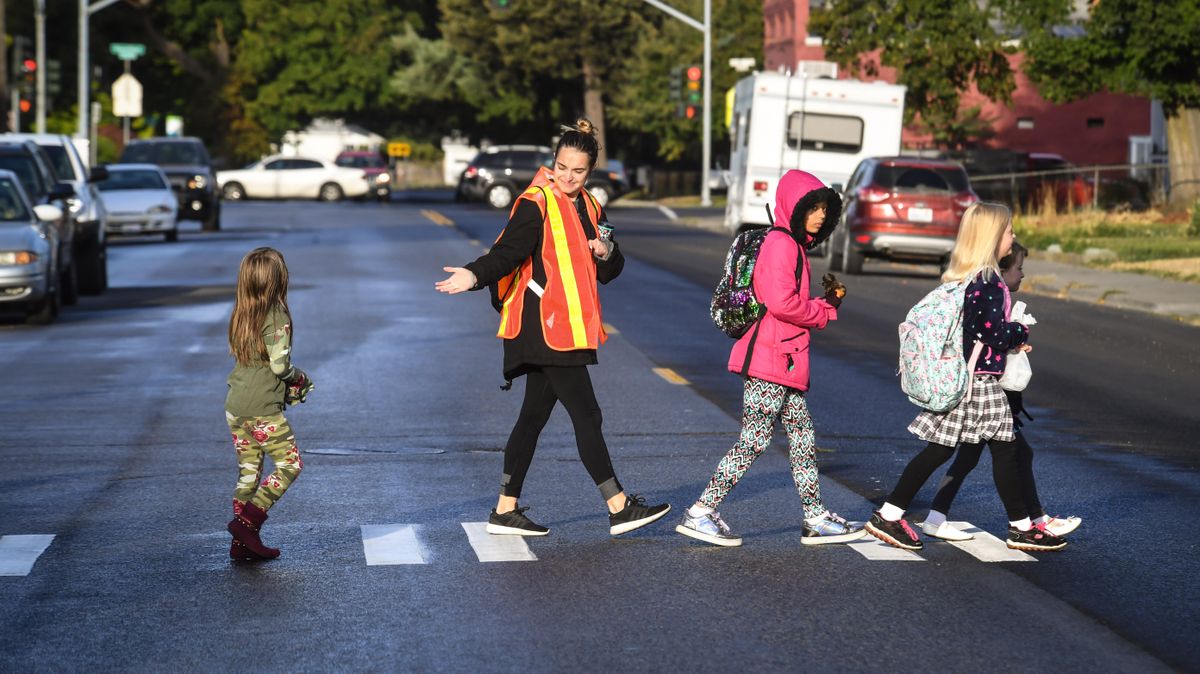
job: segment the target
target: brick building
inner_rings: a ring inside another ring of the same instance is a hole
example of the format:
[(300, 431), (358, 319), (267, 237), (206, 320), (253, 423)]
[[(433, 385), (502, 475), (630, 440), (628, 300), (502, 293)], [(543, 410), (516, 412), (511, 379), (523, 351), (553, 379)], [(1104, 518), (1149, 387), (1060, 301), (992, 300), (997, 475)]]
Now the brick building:
[[(962, 95), (962, 109), (981, 106), (983, 118), (992, 119), (996, 135), (986, 142), (986, 146), (1028, 152), (1058, 153), (1077, 165), (1126, 163), (1131, 160), (1133, 137), (1141, 137), (1139, 143), (1154, 145), (1148, 138), (1157, 138), (1161, 149), (1163, 132), (1160, 112), (1148, 99), (1116, 94), (1097, 94), (1069, 104), (1053, 104), (1044, 100), (1019, 67), (1024, 57), (1019, 53), (1010, 58), (1016, 77), (1016, 87), (1009, 105), (996, 104), (972, 90)], [(823, 0), (764, 0), (764, 61), (766, 70), (797, 69), (800, 61), (824, 61), (825, 56), (821, 38), (806, 31), (811, 7), (823, 5)], [(928, 147), (930, 139), (911, 129), (905, 129), (902, 142), (906, 148)], [(881, 67), (879, 79), (895, 83), (895, 70)], [(845, 78), (849, 74), (839, 71), (838, 78)]]

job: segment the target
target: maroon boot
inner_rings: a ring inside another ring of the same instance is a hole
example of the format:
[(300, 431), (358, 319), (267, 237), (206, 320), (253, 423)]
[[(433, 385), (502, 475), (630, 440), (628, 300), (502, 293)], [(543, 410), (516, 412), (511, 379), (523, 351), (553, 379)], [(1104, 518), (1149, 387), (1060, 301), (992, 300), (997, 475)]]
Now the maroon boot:
[[(235, 539), (235, 543), (241, 543), (251, 554), (264, 559), (273, 559), (278, 557), (280, 553), (279, 549), (267, 547), (262, 543), (259, 534), (262, 524), (267, 520), (267, 513), (253, 503), (247, 503), (236, 517), (228, 523), (227, 528)], [(234, 551), (231, 546), (231, 557)]]
[(262, 559), (254, 554), (243, 544), (235, 538), (231, 544), (229, 554), (231, 559), (235, 561), (242, 562), (254, 561)]

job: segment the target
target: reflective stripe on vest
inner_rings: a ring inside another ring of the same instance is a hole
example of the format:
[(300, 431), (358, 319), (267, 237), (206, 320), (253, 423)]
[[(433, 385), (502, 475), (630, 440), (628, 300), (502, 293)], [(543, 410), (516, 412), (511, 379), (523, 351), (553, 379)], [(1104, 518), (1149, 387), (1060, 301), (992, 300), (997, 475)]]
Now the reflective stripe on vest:
[[(553, 238), (556, 261), (555, 270), (559, 277), (567, 303), (568, 317), (571, 329), (572, 342), (577, 349), (588, 348), (588, 337), (584, 326), (579, 291), (576, 281), (575, 271), (560, 209), (556, 199), (546, 193), (547, 219), (550, 231)], [(548, 276), (551, 270), (547, 270)]]

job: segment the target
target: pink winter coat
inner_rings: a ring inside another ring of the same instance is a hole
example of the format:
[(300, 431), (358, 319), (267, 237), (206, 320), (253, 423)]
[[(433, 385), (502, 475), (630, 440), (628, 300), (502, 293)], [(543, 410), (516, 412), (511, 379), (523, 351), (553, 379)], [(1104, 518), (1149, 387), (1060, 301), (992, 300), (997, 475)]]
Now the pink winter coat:
[[(755, 340), (747, 375), (804, 391), (809, 388), (809, 362), (810, 332), (815, 329), (820, 330), (837, 317), (837, 310), (822, 298), (810, 298), (811, 272), (807, 258), (793, 237), (777, 231), (771, 231), (763, 242), (754, 269), (752, 281), (756, 297), (768, 308), (763, 318), (734, 344), (728, 363), (728, 370), (742, 375), (750, 342)], [(805, 172), (793, 170), (784, 175), (778, 186), (774, 214), (776, 226), (791, 230), (793, 209), (807, 196), (816, 191), (831, 192), (819, 179)], [(798, 281), (796, 272), (798, 257), (804, 269)], [(802, 220), (798, 220), (795, 227), (803, 228)], [(806, 242), (812, 237), (804, 232)], [(806, 213), (811, 203), (803, 206)], [(835, 223), (827, 223), (831, 230)]]

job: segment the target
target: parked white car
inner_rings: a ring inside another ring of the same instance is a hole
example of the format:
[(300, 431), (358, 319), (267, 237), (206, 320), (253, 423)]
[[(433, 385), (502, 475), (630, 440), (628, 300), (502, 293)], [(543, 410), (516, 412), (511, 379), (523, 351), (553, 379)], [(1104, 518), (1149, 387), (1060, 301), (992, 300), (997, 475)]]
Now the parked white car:
[(112, 164), (107, 166), (108, 176), (97, 184), (108, 212), (108, 233), (113, 234), (134, 234), (163, 233), (167, 242), (178, 240), (178, 201), (170, 185), (168, 177), (159, 166), (152, 164)]
[(372, 186), (365, 170), (340, 167), (331, 162), (299, 157), (269, 156), (242, 169), (217, 172), (217, 180), (224, 199), (234, 201), (249, 198), (305, 198), (331, 201), (364, 196)]

